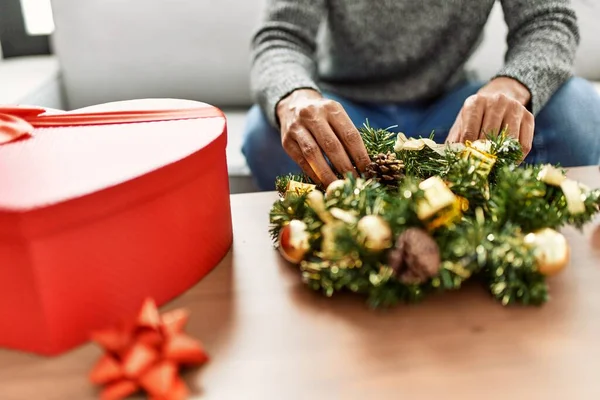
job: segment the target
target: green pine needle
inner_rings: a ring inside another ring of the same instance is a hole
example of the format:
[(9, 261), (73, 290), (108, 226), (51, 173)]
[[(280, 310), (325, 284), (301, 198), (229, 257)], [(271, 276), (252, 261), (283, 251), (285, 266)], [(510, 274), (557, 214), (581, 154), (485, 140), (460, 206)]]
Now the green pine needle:
[(376, 129), (370, 126), (368, 120), (364, 123), (363, 127), (358, 129), (361, 135), (364, 144), (370, 157), (372, 158), (378, 154), (392, 152), (394, 148), (396, 134), (389, 131), (392, 127), (384, 129)]
[(304, 183), (308, 183), (313, 184), (312, 180), (307, 176), (303, 174), (291, 174), (280, 176), (276, 178), (275, 187), (281, 198), (285, 194), (289, 181), (294, 181)]

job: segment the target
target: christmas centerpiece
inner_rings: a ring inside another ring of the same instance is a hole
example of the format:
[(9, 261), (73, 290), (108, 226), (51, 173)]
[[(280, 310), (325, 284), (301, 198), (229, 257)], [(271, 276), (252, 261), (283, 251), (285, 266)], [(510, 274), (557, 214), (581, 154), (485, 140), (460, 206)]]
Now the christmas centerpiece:
[(569, 261), (569, 245), (558, 229), (567, 224), (581, 229), (600, 209), (600, 190), (593, 190), (566, 177), (564, 170), (553, 165), (521, 165), (523, 154), (519, 143), (505, 132), (462, 145), (438, 145), (431, 138), (409, 139), (404, 135), (372, 128), (367, 124), (360, 130), (372, 162), (361, 177), (345, 177), (324, 188), (316, 186), (305, 176), (282, 176), (276, 180), (280, 197), (270, 211), (271, 234), (282, 256), (299, 267), (303, 281), (311, 288), (331, 297), (335, 292), (348, 291), (364, 295), (373, 307), (416, 301), (433, 292), (459, 289), (467, 279), (477, 277), (503, 305), (515, 304), (538, 305), (548, 300), (547, 276), (560, 272)]

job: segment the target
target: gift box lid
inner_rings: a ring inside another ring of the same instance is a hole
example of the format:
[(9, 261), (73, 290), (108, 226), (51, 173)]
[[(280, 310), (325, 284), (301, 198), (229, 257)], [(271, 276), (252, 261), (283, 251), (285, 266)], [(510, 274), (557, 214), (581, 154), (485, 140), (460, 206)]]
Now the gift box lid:
[[(0, 107), (0, 128), (28, 130), (20, 139), (0, 145), (0, 234), (13, 234), (30, 235), (82, 220), (97, 217), (136, 202), (142, 201), (206, 172), (194, 169), (187, 161), (200, 157), (209, 165), (211, 160), (225, 162), (226, 132), (226, 119), (221, 111), (207, 104), (192, 101), (168, 99), (148, 99), (111, 103), (68, 112), (29, 107)], [(46, 212), (51, 209), (55, 210), (68, 206), (68, 212)], [(87, 202), (90, 197), (94, 197), (93, 202)]]

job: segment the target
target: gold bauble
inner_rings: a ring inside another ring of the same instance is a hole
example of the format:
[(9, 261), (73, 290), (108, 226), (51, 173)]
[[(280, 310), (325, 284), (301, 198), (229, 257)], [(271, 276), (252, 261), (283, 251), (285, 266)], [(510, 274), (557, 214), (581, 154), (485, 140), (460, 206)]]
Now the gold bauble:
[(392, 232), (390, 226), (382, 217), (375, 215), (367, 215), (359, 220), (357, 226), (361, 242), (366, 249), (373, 251), (380, 251), (391, 247), (392, 237)]
[(309, 239), (309, 235), (306, 224), (299, 220), (292, 220), (289, 224), (282, 228), (279, 235), (279, 251), (283, 257), (283, 258), (292, 263), (297, 264), (301, 262), (310, 248)]
[(566, 239), (561, 233), (549, 228), (544, 229), (531, 233), (527, 234), (524, 239), (525, 243), (533, 248), (537, 262), (539, 272), (546, 276), (554, 275), (563, 270), (569, 262), (570, 248)]

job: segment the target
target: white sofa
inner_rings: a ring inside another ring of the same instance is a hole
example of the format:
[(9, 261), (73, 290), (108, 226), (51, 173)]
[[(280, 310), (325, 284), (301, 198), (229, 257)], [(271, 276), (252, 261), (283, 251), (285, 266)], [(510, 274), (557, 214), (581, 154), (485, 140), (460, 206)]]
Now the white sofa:
[(33, 56), (12, 58), (4, 60), (0, 56), (0, 104), (32, 104), (51, 108), (62, 109), (65, 105), (59, 66), (57, 58), (52, 56)]
[[(53, 46), (61, 68), (67, 107), (76, 108), (109, 101), (146, 97), (173, 97), (201, 100), (221, 107), (228, 115), (229, 129), (228, 162), (233, 192), (251, 189), (248, 170), (240, 150), (245, 114), (252, 102), (249, 90), (249, 44), (251, 36), (260, 19), (265, 0), (188, 0), (166, 1), (130, 0), (52, 0), (56, 30), (53, 39)], [(600, 7), (589, 1), (574, 0), (581, 24), (582, 41), (576, 66), (577, 73), (587, 79), (600, 81), (600, 28), (597, 23), (600, 17)], [(505, 48), (504, 39), (506, 32), (501, 10), (498, 4), (487, 27), (485, 40), (468, 65), (484, 79), (492, 75), (500, 66)]]

